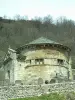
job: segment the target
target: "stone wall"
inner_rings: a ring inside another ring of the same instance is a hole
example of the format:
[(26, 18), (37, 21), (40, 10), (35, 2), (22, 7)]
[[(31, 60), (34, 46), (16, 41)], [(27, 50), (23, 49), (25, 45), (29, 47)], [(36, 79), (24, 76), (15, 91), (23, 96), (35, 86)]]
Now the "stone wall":
[(16, 98), (22, 98), (35, 96), (39, 96), (43, 94), (46, 94), (58, 92), (58, 93), (66, 91), (64, 92), (71, 92), (71, 91), (75, 92), (75, 82), (67, 82), (65, 83), (59, 83), (51, 84), (37, 85), (23, 85), (17, 84), (13, 86), (10, 85), (6, 86), (1, 86), (0, 89), (0, 100), (7, 100), (11, 98), (11, 99)]
[(22, 50), (20, 54), (17, 54), (16, 51), (13, 50), (9, 48), (8, 55), (7, 59), (8, 58), (10, 58), (4, 61), (6, 62), (3, 67), (5, 72), (5, 79), (9, 79), (10, 81), (10, 83), (15, 83), (16, 80), (19, 80), (24, 81), (25, 79), (25, 83), (28, 85), (32, 84), (35, 85), (33, 84), (38, 84), (38, 81), (40, 77), (43, 81), (43, 83), (44, 85), (47, 80), (49, 84), (53, 78), (54, 79), (56, 77), (61, 79), (62, 81), (63, 79), (66, 80), (70, 79), (72, 80), (71, 62), (71, 60), (67, 51), (65, 51), (56, 47), (57, 48), (53, 47), (49, 47), (45, 48), (28, 49), (26, 50), (27, 49)]
[[(27, 50), (23, 50), (21, 53), (21, 55), (26, 57), (24, 64), (21, 66), (19, 67), (22, 69), (16, 71), (21, 74), (20, 75), (21, 76), (23, 76), (18, 79), (19, 81), (19, 79), (26, 80), (26, 84), (36, 84), (38, 83), (33, 80), (37, 80), (37, 82), (39, 78), (42, 78), (44, 84), (46, 80), (47, 81), (50, 82), (52, 78), (53, 80), (55, 76), (56, 78), (57, 76), (56, 76), (57, 74), (60, 79), (62, 76), (64, 80), (70, 78), (68, 79), (72, 79), (71, 63), (71, 59), (68, 58), (70, 58), (67, 51), (64, 51), (60, 49), (58, 51), (58, 48), (54, 48), (50, 47), (49, 48), (43, 49), (44, 48), (36, 49), (29, 49), (26, 51)], [(17, 69), (19, 68), (18, 66)], [(19, 75), (17, 76), (19, 77)]]

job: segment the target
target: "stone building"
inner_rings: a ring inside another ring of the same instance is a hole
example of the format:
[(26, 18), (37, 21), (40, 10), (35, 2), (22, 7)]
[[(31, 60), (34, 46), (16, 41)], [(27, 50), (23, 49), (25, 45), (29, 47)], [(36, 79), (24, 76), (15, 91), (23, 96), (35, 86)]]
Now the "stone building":
[(70, 51), (72, 51), (68, 47), (61, 44), (45, 38), (44, 37), (40, 37), (42, 38), (39, 38), (25, 45), (20, 47), (15, 50), (14, 50), (10, 48), (8, 48), (8, 52), (6, 56), (3, 65), (4, 63), (3, 67), (5, 72), (5, 79), (9, 79), (10, 81), (10, 83), (15, 83), (15, 81), (20, 80), (22, 83), (31, 85), (32, 84), (46, 84), (56, 82), (60, 82), (65, 81), (72, 80), (72, 75), (71, 62)]

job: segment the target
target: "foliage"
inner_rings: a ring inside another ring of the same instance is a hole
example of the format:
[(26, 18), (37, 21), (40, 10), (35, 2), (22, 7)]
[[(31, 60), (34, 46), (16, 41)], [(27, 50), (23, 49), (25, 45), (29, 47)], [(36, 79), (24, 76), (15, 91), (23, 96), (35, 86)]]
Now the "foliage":
[(14, 100), (66, 100), (66, 97), (62, 94), (52, 93), (54, 94), (44, 95), (43, 95), (39, 97), (34, 97), (24, 98), (20, 99), (22, 98), (18, 99), (11, 99)]

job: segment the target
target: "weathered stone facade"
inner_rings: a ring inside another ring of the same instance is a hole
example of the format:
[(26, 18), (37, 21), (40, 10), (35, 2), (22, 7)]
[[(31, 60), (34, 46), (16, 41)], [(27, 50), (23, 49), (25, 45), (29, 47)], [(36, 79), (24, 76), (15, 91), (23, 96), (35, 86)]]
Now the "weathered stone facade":
[(50, 40), (43, 38), (39, 38), (41, 39), (38, 39), (15, 50), (13, 50), (9, 48), (8, 52), (8, 56), (6, 60), (5, 58), (3, 69), (4, 67), (5, 73), (5, 79), (9, 79), (11, 84), (16, 82), (14, 81), (21, 80), (22, 83), (25, 82), (24, 84), (30, 85), (35, 84), (46, 84), (58, 82), (72, 80), (72, 73), (71, 64), (70, 49), (68, 47), (64, 46), (63, 45)]

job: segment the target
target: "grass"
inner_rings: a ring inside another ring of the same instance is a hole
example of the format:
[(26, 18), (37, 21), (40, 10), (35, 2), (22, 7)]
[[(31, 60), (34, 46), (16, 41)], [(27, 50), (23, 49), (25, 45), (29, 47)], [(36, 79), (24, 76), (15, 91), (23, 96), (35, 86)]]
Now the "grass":
[(44, 95), (37, 97), (38, 96), (34, 97), (23, 98), (15, 99), (10, 99), (13, 100), (66, 100), (66, 96), (65, 95), (60, 93), (61, 94), (55, 93), (53, 93), (51, 94)]

